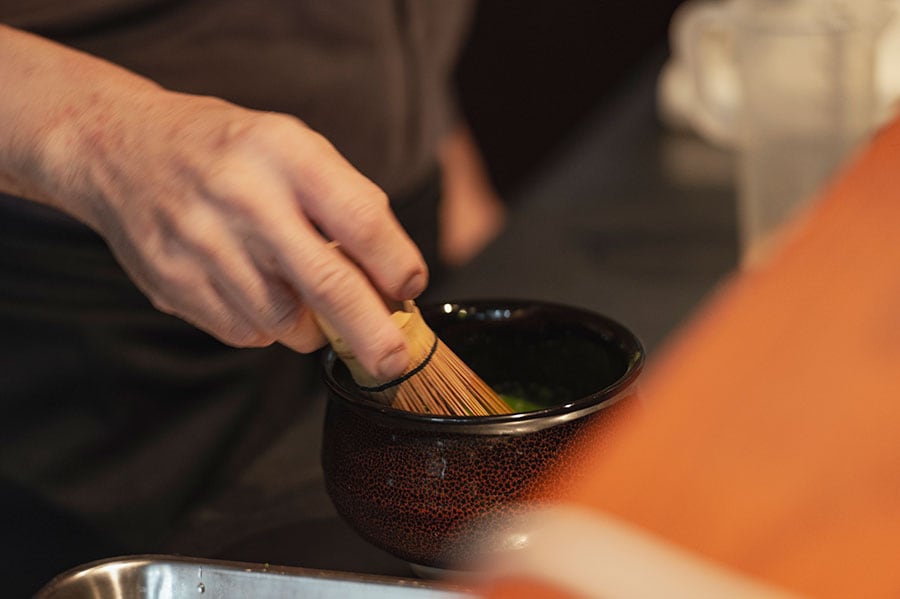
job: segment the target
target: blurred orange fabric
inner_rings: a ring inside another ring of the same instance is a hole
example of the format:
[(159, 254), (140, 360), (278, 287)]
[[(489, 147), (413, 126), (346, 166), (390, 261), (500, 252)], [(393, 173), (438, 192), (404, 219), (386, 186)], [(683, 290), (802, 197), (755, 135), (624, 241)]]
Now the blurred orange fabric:
[[(576, 503), (616, 516), (739, 572), (810, 597), (900, 597), (900, 327), (900, 120), (883, 129), (833, 182), (813, 208), (792, 225), (778, 252), (760, 268), (735, 275), (670, 343), (648, 372), (642, 390), (645, 408), (620, 421), (611, 438), (589, 448), (589, 479), (575, 490)], [(544, 587), (531, 588), (522, 581), (497, 583), (487, 595), (500, 599), (514, 583), (519, 597), (565, 597)]]

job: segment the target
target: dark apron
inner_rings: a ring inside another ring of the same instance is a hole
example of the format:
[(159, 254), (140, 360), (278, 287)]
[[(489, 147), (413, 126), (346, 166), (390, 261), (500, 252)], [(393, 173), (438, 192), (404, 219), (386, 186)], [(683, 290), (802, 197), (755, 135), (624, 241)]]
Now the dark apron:
[[(16, 556), (15, 571), (2, 579), (22, 580), (23, 590), (70, 566), (113, 554), (152, 552), (182, 514), (235, 475), (294, 419), (303, 417), (312, 401), (321, 401), (318, 355), (302, 356), (277, 345), (259, 349), (235, 349), (175, 318), (156, 311), (120, 268), (98, 234), (57, 212), (17, 198), (0, 195), (0, 540), (4, 556)], [(441, 182), (437, 174), (413, 194), (393, 200), (396, 213), (434, 269), (437, 264), (437, 207)]]

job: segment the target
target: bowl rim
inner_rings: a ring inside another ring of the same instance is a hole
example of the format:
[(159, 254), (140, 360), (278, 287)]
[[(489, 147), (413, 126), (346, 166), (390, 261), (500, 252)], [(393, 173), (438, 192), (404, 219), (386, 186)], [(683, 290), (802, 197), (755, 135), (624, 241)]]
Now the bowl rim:
[[(422, 414), (397, 409), (357, 395), (336, 380), (332, 373), (337, 357), (330, 347), (324, 352), (322, 360), (322, 377), (329, 391), (329, 403), (336, 401), (379, 421), (394, 426), (427, 430), (439, 427), (442, 432), (477, 433), (518, 433), (540, 429), (578, 418), (612, 405), (629, 395), (629, 389), (635, 386), (639, 375), (643, 369), (646, 357), (643, 345), (635, 333), (618, 321), (601, 313), (576, 306), (543, 300), (478, 298), (427, 302), (419, 306), (425, 316), (439, 308), (449, 314), (463, 307), (474, 310), (513, 310), (536, 309), (588, 319), (597, 329), (609, 334), (626, 356), (625, 371), (614, 382), (595, 392), (567, 403), (527, 412), (487, 416), (457, 416)], [(449, 305), (452, 312), (445, 311)]]

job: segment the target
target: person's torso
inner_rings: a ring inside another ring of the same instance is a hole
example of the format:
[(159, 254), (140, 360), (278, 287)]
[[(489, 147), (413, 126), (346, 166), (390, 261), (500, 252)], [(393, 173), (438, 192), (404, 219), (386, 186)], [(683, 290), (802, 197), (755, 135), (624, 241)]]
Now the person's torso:
[(28, 30), (117, 63), (174, 90), (217, 96), (251, 108), (294, 114), (330, 139), (354, 165), (393, 195), (415, 187), (434, 165), (436, 144), (450, 123), (449, 82), (456, 51), (470, 11), (469, 1), (435, 2), (408, 0), (31, 0), (26, 2), (1, 0), (0, 22)]

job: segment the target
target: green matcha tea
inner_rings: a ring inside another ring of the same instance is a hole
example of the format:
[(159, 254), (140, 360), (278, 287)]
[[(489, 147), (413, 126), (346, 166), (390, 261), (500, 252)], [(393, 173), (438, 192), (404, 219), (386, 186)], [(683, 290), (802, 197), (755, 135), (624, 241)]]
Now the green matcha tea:
[(520, 413), (540, 410), (567, 403), (570, 399), (564, 390), (553, 390), (546, 387), (533, 384), (513, 383), (515, 384), (498, 384), (493, 387), (507, 405), (516, 413)]
[(546, 407), (522, 397), (504, 394), (500, 394), (501, 399), (516, 413), (528, 412), (542, 409)]

